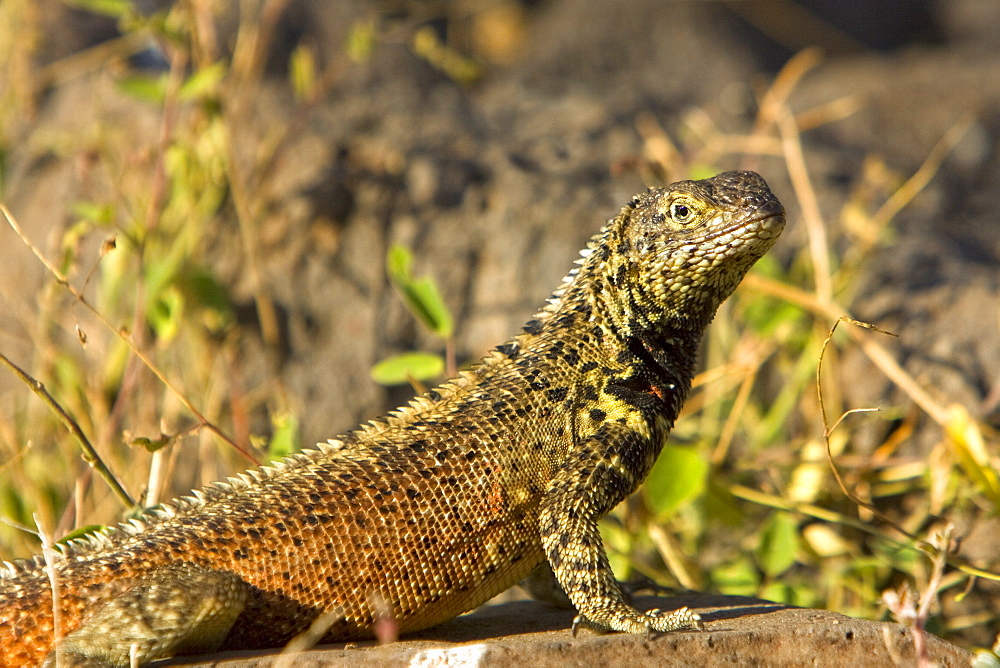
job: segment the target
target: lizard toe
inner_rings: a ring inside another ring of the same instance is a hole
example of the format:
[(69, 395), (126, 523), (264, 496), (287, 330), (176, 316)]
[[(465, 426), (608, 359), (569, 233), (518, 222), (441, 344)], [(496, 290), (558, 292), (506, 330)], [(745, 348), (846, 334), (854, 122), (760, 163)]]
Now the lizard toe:
[(696, 613), (692, 612), (689, 608), (685, 607), (669, 613), (664, 613), (657, 609), (649, 611), (645, 614), (650, 629), (659, 632), (666, 632), (683, 629), (690, 629), (703, 630), (704, 626), (700, 616)]

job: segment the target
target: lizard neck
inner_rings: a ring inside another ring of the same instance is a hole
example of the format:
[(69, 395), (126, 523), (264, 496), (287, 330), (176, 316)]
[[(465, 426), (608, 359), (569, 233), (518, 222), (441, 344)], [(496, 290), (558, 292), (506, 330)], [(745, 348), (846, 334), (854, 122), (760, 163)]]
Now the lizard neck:
[(689, 393), (695, 371), (701, 336), (700, 331), (664, 329), (656, 332), (647, 332), (643, 335), (630, 335), (621, 342), (631, 360), (631, 377), (633, 381), (648, 384), (651, 393), (659, 399), (655, 411), (666, 418), (671, 427)]
[(661, 310), (656, 314), (650, 309), (645, 310), (642, 317), (635, 317), (636, 307), (629, 299), (615, 299), (623, 292), (608, 288), (602, 273), (592, 272), (585, 266), (550, 314), (546, 329), (549, 339), (561, 341), (575, 336), (561, 334), (559, 329), (567, 327), (594, 331), (597, 337), (596, 357), (586, 361), (599, 364), (604, 378), (593, 384), (607, 387), (610, 392), (642, 414), (647, 422), (665, 427), (661, 435), (665, 436), (672, 426), (690, 390), (701, 339), (706, 322), (690, 317), (671, 318)]
[[(609, 368), (618, 369), (611, 384), (620, 390), (620, 397), (633, 406), (651, 422), (666, 420), (665, 427), (669, 431), (689, 393), (696, 366), (698, 351), (703, 333), (714, 314), (714, 303), (701, 308), (675, 308), (643, 290), (644, 282), (633, 277), (619, 278), (629, 271), (611, 267), (600, 258), (600, 245), (596, 254), (583, 264), (574, 282), (567, 291), (557, 312), (584, 311), (601, 332), (602, 346)], [(584, 309), (572, 307), (584, 303)]]

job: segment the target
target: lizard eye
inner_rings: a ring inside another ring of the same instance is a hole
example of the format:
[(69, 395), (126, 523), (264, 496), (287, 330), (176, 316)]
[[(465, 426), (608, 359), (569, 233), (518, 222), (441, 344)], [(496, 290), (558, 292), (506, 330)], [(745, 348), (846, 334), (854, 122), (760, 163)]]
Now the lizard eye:
[(670, 205), (670, 215), (674, 222), (681, 223), (689, 222), (693, 215), (693, 213), (689, 207), (682, 203), (676, 202)]

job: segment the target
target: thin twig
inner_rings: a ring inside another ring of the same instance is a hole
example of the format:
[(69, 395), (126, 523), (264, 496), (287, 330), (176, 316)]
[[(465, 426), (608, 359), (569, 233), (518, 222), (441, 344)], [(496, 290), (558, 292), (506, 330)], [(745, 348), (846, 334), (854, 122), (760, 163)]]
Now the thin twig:
[(57, 87), (70, 80), (82, 77), (107, 66), (110, 60), (127, 58), (149, 48), (150, 34), (141, 30), (127, 32), (119, 37), (113, 38), (36, 68), (32, 71), (33, 89), (38, 92)]
[(643, 148), (646, 158), (661, 166), (669, 180), (675, 180), (684, 171), (683, 166), (684, 162), (680, 152), (663, 129), (653, 114), (644, 111), (639, 113), (635, 120), (635, 127), (643, 141)]
[(115, 332), (128, 347), (135, 354), (199, 421), (202, 425), (227, 443), (232, 447), (253, 465), (258, 464), (253, 456), (244, 448), (236, 443), (218, 427), (208, 420), (144, 353), (136, 347), (131, 338), (126, 332), (114, 327), (105, 317), (86, 300), (85, 296), (76, 289), (68, 280), (41, 252), (29, 239), (4, 203), (0, 203), (0, 209), (9, 224), (22, 241), (42, 263), (57, 282), (64, 287), (102, 324), (111, 331)]
[[(852, 339), (879, 369), (937, 423), (944, 426), (947, 420), (947, 408), (937, 401), (911, 376), (896, 362), (884, 347), (867, 337), (857, 330), (847, 329), (848, 334)], [(786, 284), (755, 274), (748, 274), (742, 284), (799, 305), (834, 322), (848, 311), (834, 302), (821, 302), (813, 294)]]
[[(934, 549), (932, 544), (922, 539), (913, 536), (896, 525), (890, 525), (893, 529), (899, 532), (913, 543), (905, 543), (890, 537), (871, 523), (813, 504), (796, 502), (741, 485), (736, 484), (729, 487), (729, 491), (736, 497), (767, 507), (800, 514), (826, 522), (850, 527), (869, 535), (877, 537), (890, 543), (897, 549), (917, 549), (921, 550)], [(959, 557), (950, 556), (947, 564), (968, 575), (1000, 582), (1000, 574), (990, 572), (974, 566)]]
[(251, 205), (250, 190), (259, 191), (242, 172), (234, 135), (234, 127), (245, 120), (250, 101), (256, 98), (255, 92), (259, 90), (263, 67), (274, 33), (277, 22), (290, 0), (267, 0), (261, 7), (255, 2), (241, 2), (241, 16), (226, 95), (230, 103), (229, 123), (223, 124), (229, 185), (235, 208), (247, 261), (246, 266), (254, 298), (262, 339), (271, 349), (280, 344), (280, 329), (276, 309), (269, 293), (265, 290), (262, 276), (256, 213)]
[(721, 431), (710, 460), (713, 466), (720, 466), (725, 459), (736, 432), (737, 426), (751, 395), (762, 362), (748, 369), (741, 383), (731, 409)]
[(899, 188), (887, 200), (871, 217), (870, 224), (874, 229), (881, 229), (901, 211), (922, 190), (926, 187), (938, 170), (945, 159), (969, 130), (975, 121), (973, 114), (969, 113), (964, 115), (948, 129), (931, 150), (918, 170)]
[(785, 109), (777, 118), (778, 127), (782, 138), (782, 143), (789, 175), (798, 200), (802, 209), (802, 215), (806, 228), (810, 254), (813, 264), (815, 286), (818, 298), (823, 301), (832, 300), (832, 282), (827, 235), (816, 195), (806, 166), (797, 125), (790, 110)]
[(0, 352), (0, 362), (6, 367), (26, 385), (56, 414), (67, 429), (76, 439), (80, 445), (83, 459), (102, 477), (126, 508), (135, 508), (135, 502), (110, 470), (104, 463), (77, 422), (67, 413), (45, 388), (44, 384), (31, 376), (15, 364), (7, 357)]
[(936, 600), (942, 582), (945, 566), (948, 561), (948, 556), (951, 550), (951, 538), (955, 527), (951, 524), (946, 524), (940, 534), (932, 537), (931, 544), (936, 548), (931, 552), (932, 574), (920, 598), (920, 602), (916, 612), (914, 631), (915, 645), (920, 668), (929, 668), (932, 664), (928, 655), (926, 632), (925, 627), (930, 614), (931, 607)]
[(52, 621), (53, 625), (54, 661), (56, 668), (66, 665), (61, 652), (62, 627), (60, 590), (58, 574), (56, 570), (56, 561), (63, 556), (54, 549), (51, 533), (43, 528), (40, 516), (36, 513), (33, 517), (41, 543), (44, 569), (49, 581), (52, 598)]
[[(822, 390), (820, 384), (822, 376), (821, 371), (825, 353), (840, 323), (845, 322), (864, 328), (873, 330), (886, 335), (898, 338), (897, 334), (882, 329), (872, 324), (854, 319), (847, 316), (840, 316), (833, 325), (822, 344), (817, 365), (816, 376), (818, 395), (818, 401), (822, 419), (825, 426), (827, 422), (827, 417)], [(825, 429), (825, 435), (829, 436), (836, 428), (847, 414), (855, 412), (875, 411), (879, 409), (853, 409), (840, 416), (833, 426)]]
[(278, 172), (278, 163), (290, 147), (294, 138), (306, 128), (306, 122), (345, 70), (349, 59), (342, 55), (328, 65), (307, 99), (299, 107), (295, 115), (281, 133), (278, 139), (265, 153), (252, 174), (244, 174), (240, 168), (231, 126), (244, 121), (248, 109), (247, 100), (256, 99), (252, 92), (259, 88), (262, 65), (273, 37), (276, 23), (287, 6), (289, 0), (271, 0), (264, 5), (259, 18), (251, 12), (245, 15), (238, 34), (236, 52), (233, 57), (232, 80), (227, 92), (230, 100), (230, 122), (224, 125), (230, 185), (247, 261), (247, 268), (263, 340), (272, 348), (280, 344), (280, 332), (277, 311), (269, 293), (264, 288), (255, 213), (248, 192), (265, 192), (267, 182)]
[(252, 290), (262, 337), (267, 346), (273, 350), (280, 344), (280, 330), (276, 309), (269, 293), (265, 288), (261, 270), (260, 245), (257, 233), (257, 220), (250, 203), (250, 197), (245, 186), (246, 181), (239, 166), (239, 157), (235, 149), (235, 142), (230, 124), (224, 124), (224, 130), (229, 176), (228, 181), (235, 208), (245, 255), (247, 260), (245, 266)]
[(860, 95), (852, 94), (816, 106), (804, 111), (795, 114), (796, 124), (800, 133), (849, 117), (861, 109), (863, 105)]
[(231, 62), (231, 68), (242, 84), (255, 88), (262, 76), (270, 46), (273, 40), (279, 19), (287, 7), (290, 0), (265, 0), (262, 6), (257, 0), (244, 0), (239, 7), (241, 19)]
[[(819, 404), (824, 427), (824, 440), (826, 445), (827, 459), (830, 467), (842, 492), (855, 504), (866, 509), (883, 522), (911, 540), (920, 548), (933, 553), (937, 549), (933, 542), (928, 541), (908, 531), (895, 521), (880, 511), (871, 503), (862, 499), (848, 489), (837, 467), (832, 451), (830, 436), (846, 415), (855, 412), (866, 412), (874, 409), (855, 409), (842, 415), (832, 427), (828, 423), (824, 403), (821, 380), (824, 354), (840, 322), (847, 322), (891, 336), (897, 336), (872, 325), (842, 315), (834, 324), (823, 344), (817, 365), (816, 385)], [(947, 563), (970, 575), (982, 576), (983, 571), (972, 566), (964, 560), (956, 557), (947, 559)], [(990, 573), (987, 577), (992, 580), (1000, 580), (1000, 574)], [(861, 344), (863, 349), (869, 341), (865, 340)], [(889, 360), (896, 363), (886, 355)]]
[(826, 352), (836, 330), (841, 322), (850, 322), (859, 326), (872, 329), (891, 336), (897, 335), (882, 330), (868, 323), (855, 320), (846, 316), (840, 316), (831, 328), (821, 347), (816, 368), (816, 377), (815, 381), (820, 414), (824, 427), (823, 437), (826, 447), (827, 461), (838, 485), (843, 493), (854, 503), (871, 511), (880, 517), (882, 516), (874, 505), (862, 499), (849, 490), (838, 468), (832, 451), (831, 436), (834, 431), (848, 415), (860, 412), (871, 412), (879, 410), (875, 408), (862, 408), (852, 409), (841, 414), (833, 425), (829, 425), (826, 410), (824, 394), (822, 387), (822, 370)]
[[(136, 349), (146, 349), (148, 345), (148, 318), (146, 292), (147, 288), (145, 265), (146, 259), (147, 241), (160, 222), (166, 205), (170, 181), (166, 166), (166, 157), (174, 132), (175, 121), (178, 115), (179, 91), (184, 80), (188, 60), (186, 51), (167, 41), (162, 45), (169, 60), (169, 66), (149, 184), (149, 196), (143, 217), (142, 227), (143, 233), (128, 236), (138, 250), (137, 259), (139, 265), (135, 274), (133, 307), (130, 329), (131, 340)], [(142, 373), (142, 362), (138, 356), (129, 356), (121, 376), (121, 386), (99, 435), (98, 443), (109, 442), (114, 433), (121, 429), (121, 420), (131, 399), (135, 396), (145, 377)], [(94, 266), (96, 268), (104, 256), (103, 252)]]
[(296, 654), (307, 651), (319, 643), (330, 628), (344, 617), (343, 609), (338, 607), (332, 610), (323, 612), (315, 618), (308, 628), (291, 639), (282, 649), (275, 661), (275, 668), (288, 668), (296, 663)]
[(695, 576), (690, 571), (683, 556), (683, 550), (678, 546), (675, 538), (658, 523), (650, 523), (647, 530), (650, 538), (670, 572), (682, 587), (693, 590), (698, 588), (699, 584)]
[(786, 103), (791, 92), (806, 73), (817, 66), (822, 60), (822, 53), (819, 48), (811, 47), (798, 52), (783, 66), (760, 101), (758, 113), (752, 134), (764, 134), (769, 127), (777, 122), (782, 114), (782, 109), (787, 107)]

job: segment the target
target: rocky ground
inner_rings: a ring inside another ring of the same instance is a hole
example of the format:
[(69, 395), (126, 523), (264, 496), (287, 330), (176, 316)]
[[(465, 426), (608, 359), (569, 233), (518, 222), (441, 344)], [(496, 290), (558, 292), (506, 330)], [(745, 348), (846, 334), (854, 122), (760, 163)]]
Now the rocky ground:
[[(597, 635), (585, 631), (572, 638), (566, 628), (572, 623), (573, 613), (532, 601), (488, 606), (409, 639), (385, 645), (366, 643), (315, 649), (295, 656), (295, 665), (312, 668), (365, 665), (494, 666), (531, 664), (540, 668), (608, 664), (673, 668), (722, 665), (788, 668), (809, 665), (861, 665), (870, 668), (917, 664), (913, 633), (899, 625), (860, 620), (825, 611), (798, 609), (751, 598), (694, 595), (667, 599), (641, 598), (637, 603), (641, 609), (673, 609), (687, 604), (705, 617), (704, 631), (682, 631), (651, 637), (621, 634)], [(261, 668), (280, 665), (282, 659), (272, 652), (229, 652), (203, 657), (191, 657), (162, 663), (173, 666), (217, 666), (221, 668)], [(933, 636), (926, 636), (927, 658), (935, 666), (958, 668), (969, 665), (972, 654)]]

